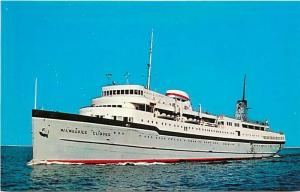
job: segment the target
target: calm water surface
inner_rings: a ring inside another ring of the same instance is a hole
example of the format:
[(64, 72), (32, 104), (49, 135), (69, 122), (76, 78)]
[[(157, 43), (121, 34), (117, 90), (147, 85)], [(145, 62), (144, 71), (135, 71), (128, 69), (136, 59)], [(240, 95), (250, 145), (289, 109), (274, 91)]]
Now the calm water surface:
[(32, 147), (1, 147), (1, 190), (7, 190), (9, 191), (20, 190), (108, 190), (112, 191), (119, 190), (136, 190), (143, 191), (148, 190), (152, 191), (197, 190), (201, 189), (210, 190), (300, 190), (300, 149), (285, 149), (280, 153), (280, 157), (268, 159), (257, 160), (237, 161), (217, 163), (187, 163), (165, 164), (123, 165), (61, 165), (57, 164), (28, 166), (27, 164), (32, 158)]

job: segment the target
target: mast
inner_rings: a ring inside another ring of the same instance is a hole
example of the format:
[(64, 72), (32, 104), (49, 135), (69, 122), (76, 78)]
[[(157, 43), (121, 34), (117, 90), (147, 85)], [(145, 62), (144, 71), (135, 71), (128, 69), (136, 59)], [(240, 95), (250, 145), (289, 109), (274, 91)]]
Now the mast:
[[(200, 103), (199, 105), (199, 113), (198, 111), (199, 115), (199, 118), (202, 119), (202, 107)], [(201, 121), (201, 120), (200, 119), (200, 121)]]
[(152, 28), (151, 37), (150, 43), (149, 56), (149, 63), (147, 65), (147, 71), (148, 69), (147, 78), (147, 85), (146, 87), (149, 91), (150, 87), (151, 75), (152, 59), (152, 55), (153, 41), (153, 30)]
[(34, 109), (37, 109), (37, 85), (38, 81), (37, 83), (37, 77), (35, 80), (35, 91), (34, 104)]

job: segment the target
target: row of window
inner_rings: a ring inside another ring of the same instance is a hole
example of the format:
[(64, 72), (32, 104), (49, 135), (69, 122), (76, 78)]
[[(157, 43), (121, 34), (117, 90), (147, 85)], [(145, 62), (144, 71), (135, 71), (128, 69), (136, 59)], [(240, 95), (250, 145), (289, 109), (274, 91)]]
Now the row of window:
[(94, 108), (94, 106), (97, 107), (115, 107), (122, 108), (122, 105), (96, 105), (98, 106), (92, 105)]
[(142, 95), (145, 93), (141, 90), (111, 90), (107, 91), (103, 91), (102, 94), (104, 96), (119, 95)]
[(115, 134), (116, 136), (116, 134), (120, 135), (124, 135), (124, 132), (115, 132), (114, 130), (113, 134)]
[[(195, 128), (195, 130), (210, 132), (218, 133), (229, 134), (234, 135), (234, 132), (221, 131), (212, 129), (211, 131), (211, 129), (199, 128)], [(187, 131), (191, 129), (192, 129), (193, 131), (194, 127), (191, 127), (173, 124), (174, 127), (183, 128), (184, 128), (184, 131)], [(242, 134), (242, 136), (250, 136), (259, 138), (259, 135), (255, 134)], [(172, 125), (170, 122), (169, 124), (165, 123), (162, 122), (161, 125), (169, 126), (173, 126)], [(154, 121), (147, 120), (148, 124), (149, 123), (151, 122), (153, 125), (154, 123)], [(158, 123), (156, 120), (155, 124), (157, 125)], [(141, 123), (142, 122), (145, 120), (141, 119)], [(284, 140), (282, 139), (277, 139), (280, 140)], [(221, 123), (220, 121), (219, 123)], [(275, 137), (274, 139), (276, 139)]]
[[(195, 143), (213, 144), (219, 144), (222, 142), (212, 141), (204, 141), (197, 139), (187, 139), (175, 138), (160, 136), (158, 136), (144, 135), (144, 138), (153, 139), (163, 140), (172, 141), (186, 142)], [(227, 145), (228, 146), (232, 145), (232, 146), (236, 144), (233, 143), (223, 142), (223, 145)], [(142, 137), (142, 135), (139, 135), (139, 137)], [(240, 146), (240, 144), (237, 145)]]
[(258, 130), (264, 130), (264, 127), (254, 126), (252, 125), (242, 124), (242, 127), (245, 128), (253, 129)]
[[(258, 130), (264, 130), (264, 127), (254, 126), (252, 125), (242, 124), (242, 127), (245, 128), (253, 129)], [(227, 126), (232, 126), (233, 125), (232, 122), (226, 122)], [(225, 122), (222, 121), (218, 122), (218, 125), (224, 125), (224, 123)], [(234, 123), (235, 128), (236, 127), (238, 127), (241, 125), (238, 123)]]
[[(158, 136), (144, 135), (144, 138), (160, 140), (175, 141), (184, 142), (197, 143), (210, 144), (216, 145), (221, 144), (227, 146), (234, 146), (237, 144), (235, 143), (227, 142), (209, 141), (204, 140), (204, 141), (197, 139), (189, 139), (173, 138), (161, 136)], [(274, 145), (268, 144), (254, 144), (255, 147), (274, 147)], [(139, 135), (139, 137), (142, 137), (142, 135)], [(239, 142), (237, 145), (240, 146)]]
[(249, 134), (242, 134), (242, 136), (246, 136), (259, 137), (259, 135)]
[[(226, 122), (227, 126), (233, 126), (232, 122)], [(224, 123), (225, 122), (222, 121), (218, 122), (218, 125), (224, 125)], [(236, 127), (239, 127), (241, 125), (238, 123), (234, 123), (235, 128)]]
[[(237, 145), (240, 146), (240, 144), (238, 143), (224, 142), (212, 141), (208, 141), (204, 140), (204, 141), (197, 139), (191, 139), (173, 138), (161, 136), (158, 136), (144, 135), (144, 138), (160, 140), (175, 141), (184, 142), (197, 143), (210, 144), (216, 145), (221, 144), (227, 146), (233, 146)], [(275, 147), (274, 145), (270, 144), (255, 144), (252, 146), (259, 147), (268, 147), (270, 148)], [(141, 133), (139, 136), (140, 137), (142, 137)]]
[(263, 136), (264, 139), (279, 140), (283, 140), (283, 137), (275, 136)]
[(276, 146), (268, 144), (254, 144), (254, 146), (259, 147), (265, 147), (263, 148), (268, 147), (272, 148), (270, 147), (276, 147)]
[[(221, 131), (217, 130), (213, 130), (202, 128), (195, 128), (195, 130), (204, 131), (210, 132), (221, 133), (226, 134), (230, 134), (234, 135), (234, 132)], [(194, 127), (191, 127), (173, 124), (174, 127), (183, 128), (184, 128), (184, 131), (190, 130), (190, 129), (194, 130)], [(169, 124), (161, 122), (161, 125), (169, 126), (173, 126), (172, 125), (170, 122)], [(154, 121), (147, 120), (148, 123), (152, 122), (150, 123), (154, 124)], [(155, 124), (157, 125), (158, 123), (156, 120)], [(141, 123), (142, 122), (145, 120), (141, 119)]]

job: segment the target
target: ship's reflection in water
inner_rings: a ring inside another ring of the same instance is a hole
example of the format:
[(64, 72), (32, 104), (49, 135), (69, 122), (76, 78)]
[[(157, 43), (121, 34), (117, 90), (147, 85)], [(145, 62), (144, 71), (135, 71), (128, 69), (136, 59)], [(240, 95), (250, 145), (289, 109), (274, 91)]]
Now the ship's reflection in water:
[(1, 184), (2, 190), (61, 190), (65, 191), (82, 190), (137, 190), (141, 191), (150, 190), (197, 190), (201, 189), (214, 190), (300, 190), (300, 149), (293, 149), (283, 150), (279, 157), (275, 158), (258, 160), (232, 161), (203, 163), (188, 163), (166, 164), (157, 163), (151, 164), (139, 163), (141, 164), (104, 165), (47, 164), (29, 166), (25, 164), (30, 160), (31, 154), (31, 148), (24, 150), (19, 148), (15, 149), (2, 149), (2, 175)]

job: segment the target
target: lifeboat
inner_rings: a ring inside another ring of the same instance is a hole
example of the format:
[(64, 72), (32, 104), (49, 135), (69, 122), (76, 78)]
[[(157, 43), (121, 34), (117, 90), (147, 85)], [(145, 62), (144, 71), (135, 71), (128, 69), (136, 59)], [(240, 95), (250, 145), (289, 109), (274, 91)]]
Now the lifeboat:
[(191, 100), (190, 99), (187, 93), (183, 91), (177, 90), (169, 90), (166, 92), (166, 96), (168, 96), (172, 98), (179, 99), (185, 101)]

